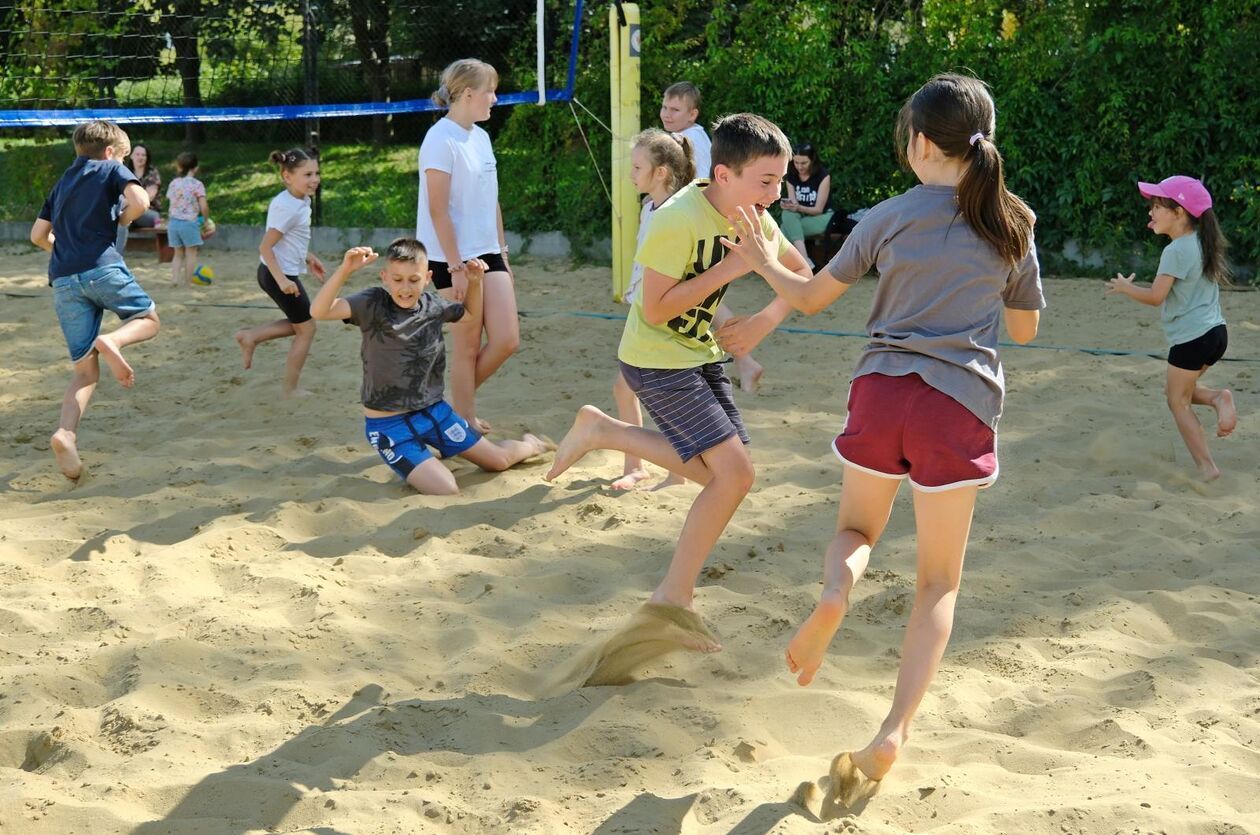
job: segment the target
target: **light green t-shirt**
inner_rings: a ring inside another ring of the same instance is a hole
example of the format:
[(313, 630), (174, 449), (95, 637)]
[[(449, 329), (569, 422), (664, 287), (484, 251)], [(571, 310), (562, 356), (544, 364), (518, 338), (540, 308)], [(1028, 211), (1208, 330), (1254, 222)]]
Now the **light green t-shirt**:
[[(728, 253), (720, 240), (737, 238), (734, 228), (713, 206), (705, 196), (709, 181), (697, 180), (679, 191), (654, 212), (647, 234), (636, 252), (635, 262), (675, 280), (690, 280), (720, 262)], [(641, 368), (678, 369), (695, 367), (720, 360), (723, 354), (713, 335), (713, 319), (726, 291), (725, 284), (698, 305), (662, 325), (652, 325), (645, 319), (642, 307), (644, 290), (640, 289), (631, 307), (618, 352), (620, 361)], [(790, 246), (769, 214), (761, 214), (760, 221), (766, 237), (774, 242), (780, 257)]]
[(1214, 327), (1225, 322), (1220, 305), (1220, 293), (1218, 285), (1204, 276), (1201, 245), (1197, 233), (1193, 232), (1171, 241), (1162, 252), (1157, 273), (1171, 275), (1176, 279), (1162, 306), (1161, 319), (1169, 347), (1195, 340)]

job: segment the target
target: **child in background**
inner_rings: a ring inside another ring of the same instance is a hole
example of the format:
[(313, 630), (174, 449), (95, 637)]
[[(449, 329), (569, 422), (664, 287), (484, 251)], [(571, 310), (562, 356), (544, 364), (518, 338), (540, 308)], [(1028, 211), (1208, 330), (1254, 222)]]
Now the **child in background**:
[(1217, 437), (1226, 437), (1235, 429), (1238, 416), (1230, 389), (1211, 389), (1198, 384), (1203, 373), (1225, 355), (1228, 343), (1227, 329), (1220, 305), (1220, 287), (1230, 284), (1231, 270), (1226, 257), (1228, 244), (1212, 209), (1212, 196), (1199, 180), (1186, 176), (1172, 176), (1158, 183), (1138, 183), (1139, 192), (1151, 202), (1148, 227), (1157, 235), (1167, 235), (1172, 239), (1162, 252), (1156, 277), (1148, 288), (1135, 285), (1133, 274), (1111, 278), (1106, 293), (1124, 295), (1140, 303), (1161, 307), (1161, 320), (1170, 349), (1167, 358), (1166, 399), (1176, 425), (1204, 481), (1216, 480), (1221, 474), (1210, 453), (1202, 427), (1191, 405), (1210, 405), (1217, 414)]
[[(642, 247), (653, 213), (675, 193), (694, 179), (695, 171), (690, 140), (679, 134), (671, 134), (652, 128), (639, 133), (633, 141), (630, 176), (638, 193), (646, 195), (640, 215), (637, 243)], [(642, 427), (643, 423), (639, 400), (626, 382), (624, 375), (618, 370), (613, 383), (613, 392), (618, 411), (618, 418), (629, 425)], [(640, 458), (627, 453), (624, 459), (623, 475), (611, 483), (612, 489), (630, 490), (650, 476)], [(641, 286), (644, 268), (637, 260), (633, 266), (630, 285), (623, 299), (628, 304), (633, 304)], [(684, 483), (686, 479), (669, 472), (658, 488)]]
[[(729, 258), (719, 242), (734, 233), (727, 216), (739, 206), (756, 204), (757, 219), (774, 257), (783, 258), (783, 269), (809, 275), (803, 259), (781, 235), (766, 209), (780, 198), (791, 146), (778, 126), (754, 114), (736, 114), (720, 120), (714, 128), (713, 177), (686, 185), (655, 213), (635, 259), (644, 266), (644, 276), (628, 316), (618, 353), (624, 377), (660, 430), (655, 432), (617, 420), (586, 404), (559, 448), (547, 480), (553, 480), (593, 449), (613, 449), (644, 459), (704, 486), (689, 510), (666, 574), (648, 601), (651, 613), (681, 630), (678, 646), (711, 653), (722, 648), (693, 610), (694, 587), (704, 562), (753, 483), (754, 471), (746, 445), (750, 442), (720, 360), (724, 354), (714, 335), (713, 318), (729, 283), (747, 271), (738, 258)], [(778, 298), (757, 315), (766, 334), (784, 319), (791, 308)], [(675, 648), (662, 642), (659, 652)]]
[[(443, 398), (445, 355), (442, 324), (457, 322), (465, 315), (464, 305), (425, 291), (431, 278), (426, 251), (418, 241), (399, 237), (387, 247), (380, 285), (343, 298), (337, 294), (353, 272), (379, 258), (369, 246), (348, 249), (339, 268), (322, 287), (311, 304), (311, 314), (319, 320), (343, 320), (361, 329), (363, 376), (361, 392), (367, 439), (387, 464), (415, 490), (425, 495), (449, 495), (459, 493), (453, 474), (428, 449), (437, 448), (444, 458), (460, 455), (485, 470), (498, 473), (554, 447), (544, 439), (527, 433), (519, 440), (489, 441), (457, 414)], [(482, 281), (487, 265), (477, 258), (466, 261), (469, 283)]]
[(286, 317), (267, 324), (239, 330), (234, 337), (242, 349), (244, 368), (250, 369), (254, 351), (259, 343), (280, 338), (293, 337), (293, 342), (287, 355), (282, 389), (284, 397), (305, 396), (308, 392), (299, 388), (299, 378), (315, 335), (316, 327), (310, 312), (310, 301), (299, 276), (308, 269), (322, 283), (325, 276), (324, 264), (308, 251), (311, 235), (311, 199), (320, 185), (318, 154), (315, 149), (295, 148), (285, 152), (273, 151), (268, 159), (279, 167), (285, 189), (269, 203), (264, 237), (260, 247), (260, 263), (257, 273), (258, 283)]
[(198, 251), (203, 243), (198, 216), (209, 214), (205, 188), (202, 182), (195, 177), (199, 168), (198, 157), (193, 152), (183, 152), (177, 157), (176, 168), (179, 176), (171, 181), (167, 189), (167, 198), (169, 203), (168, 242), (174, 251), (171, 286), (189, 286), (193, 285), (192, 276), (198, 264)]
[(833, 759), (830, 794), (847, 808), (874, 793), (908, 739), (910, 723), (938, 667), (950, 635), (977, 491), (998, 478), (995, 430), (1003, 407), (1004, 379), (997, 352), (1000, 320), (1016, 343), (1025, 344), (1035, 338), (1044, 301), (1033, 238), (1034, 213), (1004, 186), (1002, 157), (994, 143), (995, 107), (986, 86), (977, 79), (951, 74), (934, 77), (904, 104), (897, 123), (898, 150), (921, 184), (876, 206), (862, 218), (833, 260), (811, 280), (783, 269), (773, 257), (774, 249), (746, 210), (739, 224), (742, 243), (732, 246), (794, 307), (810, 314), (827, 307), (874, 267), (880, 275), (867, 328), (870, 339), (855, 369), (844, 426), (831, 445), (845, 467), (836, 532), (824, 557), (824, 587), (819, 604), (788, 644), (785, 661), (801, 686), (811, 683), (847, 610), (851, 593), (884, 529), (902, 480), (913, 486), (918, 555), (915, 598), (906, 631), (892, 707), (877, 733), (864, 748)]
[[(701, 92), (695, 85), (684, 80), (668, 86), (663, 94), (659, 116), (666, 131), (686, 137), (692, 146), (695, 173), (692, 178), (707, 179), (711, 175), (711, 140), (698, 121), (701, 103)], [(741, 389), (754, 394), (759, 386), (764, 369), (748, 352), (736, 349), (731, 351), (738, 373)], [(736, 317), (732, 310), (724, 303), (718, 307), (715, 324), (719, 328)]]
[[(77, 480), (84, 472), (77, 445), (77, 428), (99, 381), (101, 359), (125, 388), (134, 386), (135, 373), (120, 351), (126, 346), (155, 337), (160, 325), (154, 302), (136, 282), (115, 246), (117, 232), (148, 210), (148, 195), (135, 174), (120, 163), (130, 150), (127, 134), (113, 122), (93, 121), (78, 125), (72, 136), (77, 157), (51, 191), (30, 231), (31, 242), (50, 253), (49, 276), (55, 309), (73, 364), (71, 381), (63, 400), (58, 428), (49, 440), (60, 469), (67, 478)], [(104, 310), (114, 311), (123, 324), (107, 336), (99, 333)], [(122, 214), (117, 214), (121, 198), (125, 198)]]

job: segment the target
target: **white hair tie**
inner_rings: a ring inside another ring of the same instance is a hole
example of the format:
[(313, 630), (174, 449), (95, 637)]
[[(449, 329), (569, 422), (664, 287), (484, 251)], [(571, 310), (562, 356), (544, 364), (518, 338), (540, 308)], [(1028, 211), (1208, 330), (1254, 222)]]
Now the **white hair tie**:
[(983, 132), (977, 132), (970, 137), (969, 141), (969, 145), (974, 146), (982, 139), (984, 138)]

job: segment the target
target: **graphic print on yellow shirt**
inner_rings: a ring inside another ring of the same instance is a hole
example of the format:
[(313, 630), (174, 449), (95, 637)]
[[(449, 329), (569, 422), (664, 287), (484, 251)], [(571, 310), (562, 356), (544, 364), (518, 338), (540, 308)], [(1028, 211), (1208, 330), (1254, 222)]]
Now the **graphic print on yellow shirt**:
[[(673, 279), (684, 281), (694, 278), (720, 262), (728, 253), (721, 239), (736, 240), (734, 227), (713, 206), (703, 193), (709, 181), (699, 180), (683, 188), (654, 212), (650, 227), (636, 254), (635, 261), (647, 268)], [(720, 360), (723, 354), (713, 335), (713, 319), (726, 291), (724, 286), (711, 294), (698, 305), (662, 325), (651, 325), (644, 316), (642, 306), (643, 290), (638, 293), (628, 315), (618, 354), (620, 360), (636, 367), (668, 369), (689, 368)], [(775, 241), (780, 257), (790, 246), (769, 214), (761, 214), (760, 221), (766, 237)]]

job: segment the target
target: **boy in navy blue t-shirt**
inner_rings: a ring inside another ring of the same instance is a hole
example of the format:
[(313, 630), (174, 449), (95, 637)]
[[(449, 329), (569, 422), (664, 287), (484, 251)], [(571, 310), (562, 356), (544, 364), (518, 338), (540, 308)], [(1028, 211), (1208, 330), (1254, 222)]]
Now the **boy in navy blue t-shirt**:
[[(121, 163), (131, 150), (127, 134), (115, 124), (98, 120), (79, 125), (72, 136), (77, 158), (53, 188), (32, 227), (30, 240), (50, 253), (49, 282), (53, 289), (55, 310), (73, 363), (72, 378), (63, 400), (58, 428), (49, 440), (62, 473), (72, 480), (80, 478), (82, 466), (77, 447), (77, 427), (99, 380), (102, 358), (120, 383), (127, 388), (134, 386), (134, 371), (120, 353), (123, 347), (152, 338), (160, 330), (155, 304), (130, 274), (115, 244), (118, 226), (126, 226), (149, 207), (148, 195), (134, 174)], [(112, 310), (124, 323), (110, 334), (100, 334), (103, 311)]]

